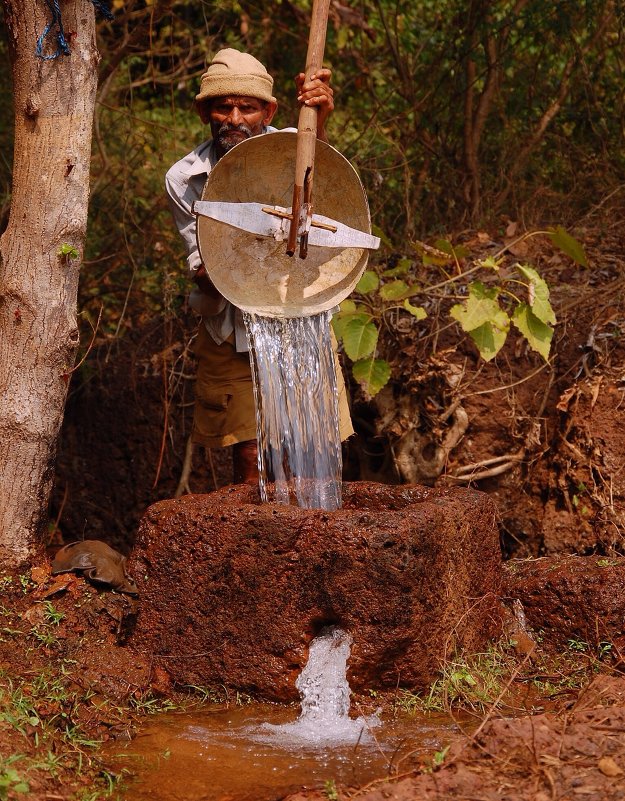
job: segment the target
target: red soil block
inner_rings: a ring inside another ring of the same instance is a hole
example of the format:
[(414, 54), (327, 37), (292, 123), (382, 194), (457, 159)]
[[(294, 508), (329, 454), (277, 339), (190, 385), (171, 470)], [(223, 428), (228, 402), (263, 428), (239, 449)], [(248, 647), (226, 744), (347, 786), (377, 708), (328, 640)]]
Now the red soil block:
[(364, 482), (344, 484), (342, 509), (332, 512), (260, 503), (256, 486), (228, 487), (208, 495), (193, 495), (152, 505), (143, 518), (129, 568), (140, 590), (139, 610), (127, 643), (151, 657), (178, 685), (225, 686), (275, 700), (296, 700), (295, 680), (306, 662), (310, 640), (325, 626), (337, 625), (351, 633), (354, 641), (347, 675), (353, 689), (427, 686), (443, 662), (459, 650), (477, 652), (501, 632), (501, 560), (494, 502), (483, 493), (465, 488), (434, 489), (417, 486), (391, 486)]

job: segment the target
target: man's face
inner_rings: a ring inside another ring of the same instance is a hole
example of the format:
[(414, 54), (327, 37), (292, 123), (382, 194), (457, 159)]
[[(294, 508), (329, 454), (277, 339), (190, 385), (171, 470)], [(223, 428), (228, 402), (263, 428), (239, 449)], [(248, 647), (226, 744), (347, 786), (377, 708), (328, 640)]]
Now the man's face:
[(276, 105), (252, 97), (238, 96), (229, 96), (212, 100), (208, 108), (208, 120), (213, 138), (219, 150), (223, 153), (227, 152), (240, 142), (251, 137), (262, 133), (275, 114)]

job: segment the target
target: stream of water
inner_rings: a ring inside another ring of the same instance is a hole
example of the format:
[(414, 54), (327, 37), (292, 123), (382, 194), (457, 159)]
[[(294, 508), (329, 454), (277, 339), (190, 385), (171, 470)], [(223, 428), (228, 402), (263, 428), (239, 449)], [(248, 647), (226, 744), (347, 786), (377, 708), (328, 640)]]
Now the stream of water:
[(330, 312), (300, 318), (273, 318), (244, 313), (251, 360), (256, 406), (259, 453), (260, 494), (263, 501), (297, 505), (303, 508), (333, 510), (340, 508), (342, 463), (335, 364), (330, 334)]
[(370, 730), (380, 725), (380, 720), (376, 715), (354, 719), (349, 716), (350, 706), (350, 689), (346, 676), (347, 666), (352, 640), (351, 636), (338, 628), (328, 628), (310, 643), (308, 662), (295, 683), (301, 697), (301, 712), (297, 720), (292, 723), (279, 725), (266, 724), (257, 731), (249, 731), (255, 739), (271, 742), (283, 748), (291, 748), (297, 745), (308, 748), (376, 744)]

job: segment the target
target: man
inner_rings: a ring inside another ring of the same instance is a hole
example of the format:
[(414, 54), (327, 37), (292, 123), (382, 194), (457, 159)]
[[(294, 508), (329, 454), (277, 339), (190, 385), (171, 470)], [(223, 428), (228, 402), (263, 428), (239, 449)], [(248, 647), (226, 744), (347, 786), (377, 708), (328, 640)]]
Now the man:
[[(255, 412), (247, 341), (241, 312), (220, 295), (210, 280), (202, 264), (196, 241), (196, 219), (191, 210), (194, 201), (200, 199), (208, 174), (217, 161), (238, 143), (250, 137), (276, 131), (270, 126), (277, 109), (277, 103), (272, 94), (273, 79), (262, 64), (251, 55), (229, 48), (219, 51), (202, 77), (200, 91), (196, 98), (196, 107), (202, 122), (210, 126), (212, 137), (175, 164), (166, 174), (166, 188), (174, 219), (188, 249), (187, 263), (196, 285), (190, 296), (190, 304), (202, 317), (195, 348), (198, 366), (192, 440), (209, 448), (233, 446), (234, 483), (258, 480)], [(295, 78), (299, 103), (318, 108), (317, 137), (327, 142), (325, 123), (334, 106), (329, 69), (320, 69), (307, 83), (303, 73)], [(342, 376), (337, 364), (341, 440), (353, 433)]]

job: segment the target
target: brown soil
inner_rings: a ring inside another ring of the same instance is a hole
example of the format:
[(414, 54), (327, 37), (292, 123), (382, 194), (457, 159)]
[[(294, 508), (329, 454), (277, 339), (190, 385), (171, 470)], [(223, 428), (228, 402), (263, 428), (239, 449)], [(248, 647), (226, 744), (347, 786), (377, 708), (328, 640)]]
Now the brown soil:
[[(481, 361), (471, 340), (449, 323), (448, 309), (458, 298), (443, 298), (429, 307), (426, 321), (406, 321), (404, 330), (390, 325), (383, 329), (384, 343), (381, 348), (393, 365), (393, 380), (372, 402), (366, 402), (354, 386), (354, 416), (359, 437), (352, 444), (351, 471), (369, 480), (473, 485), (492, 495), (500, 509), (502, 544), (506, 555), (535, 556), (564, 552), (581, 554), (623, 552), (625, 541), (625, 448), (622, 433), (622, 411), (625, 400), (625, 315), (623, 233), (586, 231), (580, 232), (590, 258), (591, 268), (576, 267), (542, 236), (528, 241), (523, 250), (509, 255), (501, 270), (513, 273), (515, 261), (533, 263), (550, 285), (552, 302), (558, 319), (549, 366), (512, 328), (505, 347), (492, 363)], [(483, 246), (484, 235), (472, 232), (460, 238), (474, 256), (493, 252), (508, 240), (503, 236)], [(442, 274), (427, 270), (417, 277), (426, 284), (441, 281)], [(466, 419), (468, 426), (459, 442), (453, 431)], [(443, 449), (449, 437), (454, 447)]]
[[(0, 616), (0, 779), (9, 764), (30, 787), (27, 795), (13, 793), (9, 784), (7, 797), (0, 783), (0, 798), (59, 799), (74, 798), (77, 792), (99, 791), (102, 798), (108, 785), (105, 766), (92, 744), (130, 736), (137, 715), (133, 707), (154, 696), (149, 683), (155, 679), (150, 664), (138, 654), (118, 646), (122, 632), (120, 626), (123, 615), (135, 603), (125, 596), (97, 590), (79, 577), (69, 574), (51, 577), (49, 565), (34, 567), (30, 575), (2, 576), (2, 601)], [(10, 755), (18, 756), (13, 763), (3, 763)]]

